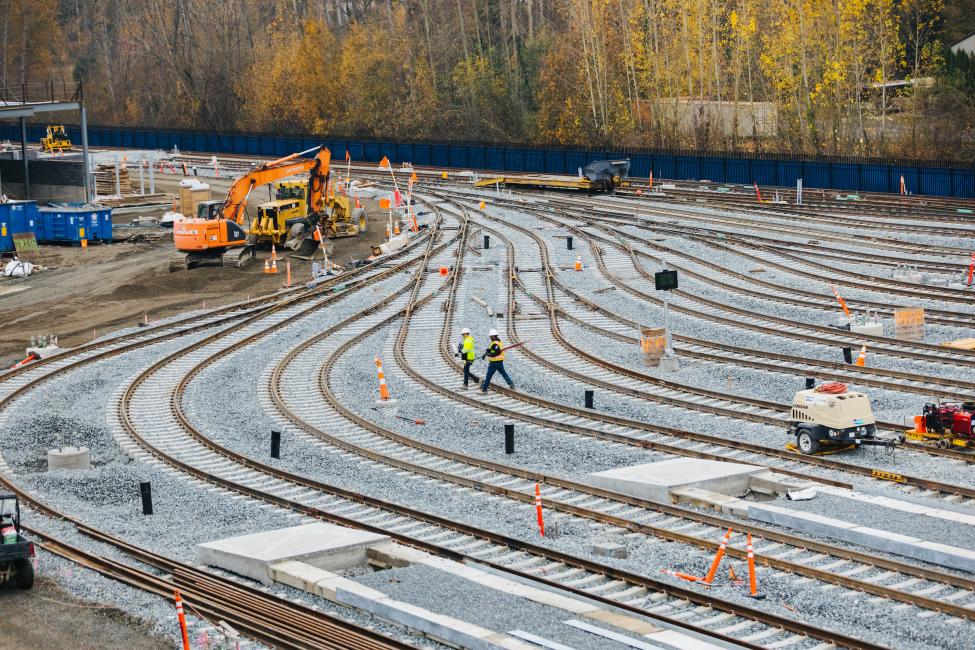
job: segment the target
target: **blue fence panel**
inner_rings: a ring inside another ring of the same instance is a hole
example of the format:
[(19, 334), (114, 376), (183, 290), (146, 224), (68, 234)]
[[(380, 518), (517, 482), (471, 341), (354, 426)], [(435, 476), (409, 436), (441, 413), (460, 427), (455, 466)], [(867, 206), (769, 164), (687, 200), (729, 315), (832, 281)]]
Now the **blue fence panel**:
[(587, 152), (576, 150), (563, 150), (564, 162), (565, 171), (563, 173), (576, 176), (580, 167), (585, 167), (591, 160)]
[(662, 179), (664, 178), (673, 179), (677, 178), (677, 156), (668, 154), (653, 155), (653, 165), (654, 177)]
[(804, 188), (831, 188), (831, 172), (829, 163), (816, 161), (802, 161), (802, 175)]
[(867, 192), (888, 192), (889, 177), (888, 166), (884, 164), (865, 164), (861, 166), (860, 175), (861, 184), (859, 190)]
[(696, 156), (682, 155), (677, 157), (677, 172), (675, 178), (679, 180), (698, 180), (701, 178), (700, 173), (700, 159)]
[(525, 162), (524, 149), (518, 148), (506, 148), (504, 151), (504, 170), (514, 172), (521, 172), (525, 171)]
[(726, 182), (725, 163), (726, 158), (712, 157), (702, 157), (700, 160), (701, 180), (710, 180), (716, 182)]
[(802, 167), (799, 161), (787, 160), (778, 162), (778, 174), (779, 184), (783, 186), (790, 187), (795, 186), (798, 179), (802, 177)]
[(444, 167), (449, 166), (449, 146), (445, 144), (438, 144), (440, 143), (431, 145), (431, 159), (428, 165), (439, 167)]
[(729, 183), (751, 184), (752, 180), (752, 174), (749, 160), (740, 158), (733, 158), (727, 160), (725, 167), (726, 171), (725, 175), (724, 182)]
[(504, 170), (505, 166), (504, 148), (500, 147), (484, 147), (485, 161), (485, 168), (491, 170)]
[(756, 182), (760, 185), (777, 185), (777, 161), (771, 160), (751, 160), (752, 183)]
[(900, 192), (900, 187), (901, 177), (903, 176), (906, 188), (909, 193), (918, 193), (919, 181), (918, 168), (911, 166), (904, 166), (892, 165), (888, 167), (888, 191), (895, 193)]
[(951, 196), (951, 178), (948, 168), (922, 168), (920, 178), (920, 189), (919, 193), (946, 196)]
[(966, 198), (975, 198), (975, 170), (964, 170), (954, 169), (952, 172), (952, 177), (953, 193), (955, 197)]
[(545, 171), (545, 159), (544, 152), (531, 149), (525, 150), (525, 171), (539, 173)]
[(630, 155), (631, 164), (630, 169), (630, 177), (648, 177), (651, 167), (651, 157), (644, 154)]
[(830, 176), (829, 181), (826, 187), (842, 190), (855, 191), (859, 189), (858, 184), (858, 172), (856, 164), (846, 163), (829, 163)]
[(448, 145), (448, 157), (445, 166), (453, 168), (467, 168), (471, 166), (468, 161), (469, 160), (468, 151), (466, 147), (455, 145)]

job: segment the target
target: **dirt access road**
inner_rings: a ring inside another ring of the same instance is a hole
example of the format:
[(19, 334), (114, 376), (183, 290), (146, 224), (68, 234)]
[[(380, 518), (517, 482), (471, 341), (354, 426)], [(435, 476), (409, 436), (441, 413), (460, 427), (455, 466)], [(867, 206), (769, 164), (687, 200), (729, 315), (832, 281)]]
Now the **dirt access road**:
[[(31, 336), (57, 334), (62, 347), (76, 346), (117, 329), (134, 325), (147, 315), (150, 321), (206, 306), (214, 307), (273, 292), (284, 283), (284, 265), (280, 263), (278, 275), (263, 274), (263, 259), (269, 256), (268, 251), (258, 251), (258, 260), (243, 268), (205, 267), (171, 273), (167, 270), (173, 247), (171, 231), (157, 228), (130, 229), (125, 226), (139, 216), (159, 217), (163, 210), (148, 210), (115, 216), (116, 234), (140, 232), (162, 237), (153, 241), (137, 241), (104, 245), (93, 244), (84, 250), (79, 247), (42, 245), (36, 262), (47, 268), (25, 280), (7, 279), (0, 281), (0, 367), (8, 367), (23, 358)], [(332, 260), (343, 266), (349, 259), (368, 257), (372, 244), (383, 241), (386, 219), (375, 201), (362, 201), (368, 212), (368, 230), (362, 237), (335, 240)], [(291, 264), (295, 282), (307, 282), (311, 276), (311, 262), (294, 259)], [(157, 180), (158, 189), (176, 194), (179, 176)], [(213, 197), (221, 197), (229, 187), (230, 181), (210, 179)], [(279, 258), (288, 257), (279, 251)]]
[(77, 650), (103, 650), (109, 648), (124, 648), (128, 650), (168, 650), (177, 648), (171, 640), (152, 632), (137, 620), (112, 607), (103, 607), (84, 602), (72, 596), (60, 588), (50, 578), (38, 577), (32, 590), (25, 592), (7, 587), (0, 588), (0, 618), (3, 622), (3, 629), (0, 633), (0, 650), (20, 650), (62, 648)]

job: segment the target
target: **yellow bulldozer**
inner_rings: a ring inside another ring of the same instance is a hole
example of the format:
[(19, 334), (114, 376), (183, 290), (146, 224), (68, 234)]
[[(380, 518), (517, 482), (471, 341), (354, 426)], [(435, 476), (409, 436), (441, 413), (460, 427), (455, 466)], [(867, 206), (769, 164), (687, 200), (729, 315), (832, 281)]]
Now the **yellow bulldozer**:
[[(283, 246), (297, 250), (295, 238), (304, 235), (302, 225), (308, 214), (308, 179), (291, 181), (279, 181), (274, 184), (274, 200), (259, 205), (257, 215), (251, 222), (249, 232), (257, 244), (273, 242), (277, 246)], [(322, 235), (329, 239), (356, 236), (366, 231), (366, 213), (364, 209), (353, 204), (348, 197), (336, 195), (325, 196), (323, 216), (319, 223), (322, 229)]]
[(71, 149), (72, 144), (63, 125), (47, 125), (46, 130), (46, 136), (41, 138), (41, 146), (43, 151), (49, 153), (57, 151), (67, 151)]

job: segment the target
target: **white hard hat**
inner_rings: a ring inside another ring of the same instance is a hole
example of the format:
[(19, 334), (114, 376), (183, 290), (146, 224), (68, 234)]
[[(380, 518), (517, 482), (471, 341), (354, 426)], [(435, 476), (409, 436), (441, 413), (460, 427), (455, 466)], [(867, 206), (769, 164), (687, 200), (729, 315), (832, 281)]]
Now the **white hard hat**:
[(469, 334), (470, 332), (470, 331), (467, 327), (465, 327), (461, 329), (461, 334)]
[(497, 330), (493, 329), (492, 328), (489, 332), (489, 336), (497, 336), (498, 334)]

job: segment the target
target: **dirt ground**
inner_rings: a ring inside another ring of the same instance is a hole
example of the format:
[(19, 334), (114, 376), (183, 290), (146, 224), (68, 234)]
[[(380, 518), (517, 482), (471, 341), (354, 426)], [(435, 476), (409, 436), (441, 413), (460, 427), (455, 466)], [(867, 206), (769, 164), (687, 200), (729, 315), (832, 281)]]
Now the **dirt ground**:
[[(25, 592), (7, 587), (0, 589), (0, 618), (3, 622), (3, 629), (0, 633), (0, 650), (26, 650), (48, 648), (70, 648), (74, 650), (99, 650), (107, 648), (125, 648), (129, 650), (170, 650), (176, 647), (169, 639), (153, 634), (139, 622), (114, 608), (104, 608), (78, 600), (59, 587), (50, 578), (38, 577), (32, 590)], [(45, 621), (58, 623), (54, 625), (43, 624)]]
[[(117, 329), (134, 325), (146, 316), (150, 321), (206, 306), (213, 307), (276, 291), (285, 283), (285, 267), (280, 261), (278, 275), (263, 274), (263, 259), (270, 256), (268, 251), (258, 251), (258, 259), (242, 269), (211, 266), (170, 273), (168, 269), (173, 247), (171, 230), (157, 228), (130, 228), (125, 225), (140, 217), (159, 217), (164, 210), (147, 210), (114, 215), (115, 235), (141, 232), (164, 235), (156, 241), (92, 244), (85, 251), (79, 247), (42, 245), (36, 262), (47, 268), (24, 280), (7, 278), (0, 279), (0, 367), (7, 367), (23, 358), (31, 336), (57, 334), (62, 347), (76, 346)], [(362, 201), (368, 213), (368, 230), (362, 237), (334, 240), (333, 261), (343, 266), (349, 259), (368, 257), (372, 244), (383, 241), (386, 219), (375, 201)], [(292, 259), (292, 270), (294, 282), (307, 282), (311, 276), (311, 261)], [(177, 194), (179, 177), (157, 180), (157, 189)], [(229, 181), (211, 179), (212, 196), (219, 199), (229, 187)], [(279, 261), (288, 258), (284, 251), (278, 251)]]

